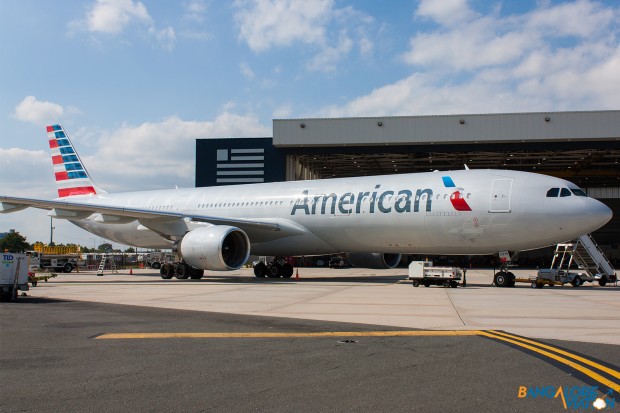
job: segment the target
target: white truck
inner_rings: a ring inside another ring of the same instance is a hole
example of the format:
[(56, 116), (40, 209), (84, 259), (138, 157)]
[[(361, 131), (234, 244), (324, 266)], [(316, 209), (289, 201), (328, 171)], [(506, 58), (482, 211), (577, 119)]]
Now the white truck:
[(4, 299), (14, 300), (17, 296), (17, 291), (29, 291), (28, 281), (29, 263), (27, 254), (5, 253), (0, 253), (1, 262), (0, 263), (0, 300), (6, 300)]
[(412, 261), (409, 265), (409, 274), (408, 278), (412, 281), (412, 286), (417, 287), (421, 284), (428, 288), (431, 285), (435, 285), (447, 287), (456, 288), (463, 275), (463, 271), (461, 268), (453, 267), (433, 267), (432, 261)]
[(30, 257), (30, 263), (29, 267), (33, 270), (37, 270), (40, 269), (50, 271), (69, 273), (78, 268), (79, 261), (82, 261), (81, 265), (83, 265), (83, 261), (79, 254), (46, 254), (36, 251), (29, 251)]

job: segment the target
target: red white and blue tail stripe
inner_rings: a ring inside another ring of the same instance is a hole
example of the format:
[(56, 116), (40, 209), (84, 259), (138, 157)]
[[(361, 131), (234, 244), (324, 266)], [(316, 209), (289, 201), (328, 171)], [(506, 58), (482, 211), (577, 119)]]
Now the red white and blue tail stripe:
[(78, 195), (96, 194), (103, 191), (99, 190), (90, 177), (67, 135), (64, 130), (59, 124), (47, 126), (47, 131), (56, 181), (58, 188), (58, 194), (60, 198)]

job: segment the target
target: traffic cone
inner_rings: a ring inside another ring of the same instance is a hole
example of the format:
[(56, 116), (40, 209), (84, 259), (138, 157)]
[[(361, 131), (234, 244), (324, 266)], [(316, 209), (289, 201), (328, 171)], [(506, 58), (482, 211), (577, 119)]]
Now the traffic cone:
[(130, 268), (129, 275), (133, 275), (132, 268)]
[(295, 278), (298, 282), (299, 278), (299, 272), (297, 267), (296, 271), (296, 275)]

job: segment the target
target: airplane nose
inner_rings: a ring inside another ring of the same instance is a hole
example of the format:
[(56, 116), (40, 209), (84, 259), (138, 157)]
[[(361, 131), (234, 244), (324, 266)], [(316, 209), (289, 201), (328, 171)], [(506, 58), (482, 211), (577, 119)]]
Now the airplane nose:
[(591, 199), (587, 209), (584, 214), (584, 219), (587, 221), (588, 225), (593, 228), (589, 231), (594, 231), (605, 225), (606, 223), (610, 221), (613, 215), (612, 210), (603, 203), (595, 199)]

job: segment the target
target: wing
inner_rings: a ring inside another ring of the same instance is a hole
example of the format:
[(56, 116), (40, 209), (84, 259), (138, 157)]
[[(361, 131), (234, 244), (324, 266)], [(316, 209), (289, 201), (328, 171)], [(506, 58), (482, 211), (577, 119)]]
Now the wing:
[(191, 223), (206, 223), (214, 225), (228, 225), (238, 227), (246, 233), (252, 242), (263, 242), (291, 236), (308, 234), (308, 230), (293, 221), (281, 218), (251, 219), (188, 214), (180, 212), (164, 212), (97, 204), (72, 200), (44, 200), (4, 196), (0, 196), (0, 213), (9, 213), (19, 211), (31, 207), (51, 211), (47, 214), (56, 218), (80, 220), (96, 214), (94, 221), (102, 223), (115, 223), (130, 222), (136, 220), (145, 227), (169, 239), (176, 239), (186, 233), (192, 227)]

